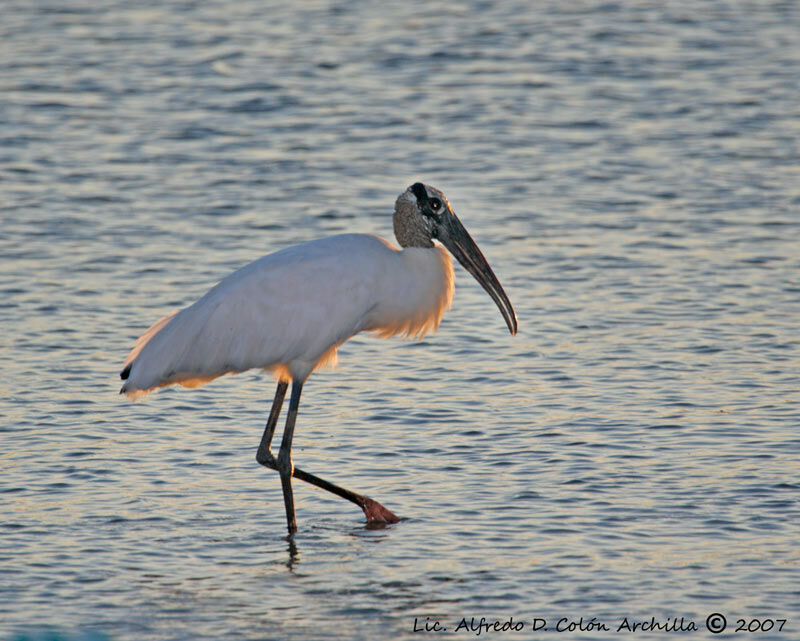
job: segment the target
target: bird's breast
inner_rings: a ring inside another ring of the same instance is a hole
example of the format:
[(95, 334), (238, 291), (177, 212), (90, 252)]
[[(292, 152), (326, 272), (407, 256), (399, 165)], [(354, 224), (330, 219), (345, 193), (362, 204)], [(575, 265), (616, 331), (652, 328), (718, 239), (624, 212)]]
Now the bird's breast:
[(409, 247), (398, 251), (393, 249), (393, 261), (387, 261), (388, 269), (377, 275), (376, 302), (367, 317), (365, 329), (383, 337), (404, 334), (409, 337), (419, 338), (438, 327), (443, 314), (451, 305), (454, 289), (454, 275), (451, 258), (445, 250), (438, 246), (430, 248)]

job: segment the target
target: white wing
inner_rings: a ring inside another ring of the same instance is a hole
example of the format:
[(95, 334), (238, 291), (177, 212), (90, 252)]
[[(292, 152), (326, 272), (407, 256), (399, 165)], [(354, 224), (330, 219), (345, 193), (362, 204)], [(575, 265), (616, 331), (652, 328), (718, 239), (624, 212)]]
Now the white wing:
[(135, 399), (156, 388), (176, 383), (193, 388), (224, 374), (255, 368), (269, 369), (284, 380), (304, 380), (314, 369), (335, 361), (337, 347), (360, 330), (372, 330), (384, 337), (399, 333), (418, 337), (437, 326), (453, 295), (453, 273), (449, 256), (440, 248), (427, 249), (411, 248), (400, 251), (376, 235), (344, 234), (298, 245), (261, 258), (228, 276), (194, 304), (159, 320), (140, 338), (126, 360), (122, 374), (127, 380), (120, 391)]
[(259, 259), (228, 276), (194, 304), (158, 321), (139, 340), (125, 362), (124, 368), (130, 367), (127, 380), (121, 391), (131, 397), (139, 396), (154, 388), (176, 383), (197, 386), (226, 373), (239, 372), (256, 367), (270, 369), (285, 378), (304, 378), (316, 367), (333, 358), (338, 345), (362, 329), (361, 324), (371, 305), (370, 296), (375, 287), (374, 265), (396, 252), (375, 236), (348, 234), (310, 242), (283, 250)]

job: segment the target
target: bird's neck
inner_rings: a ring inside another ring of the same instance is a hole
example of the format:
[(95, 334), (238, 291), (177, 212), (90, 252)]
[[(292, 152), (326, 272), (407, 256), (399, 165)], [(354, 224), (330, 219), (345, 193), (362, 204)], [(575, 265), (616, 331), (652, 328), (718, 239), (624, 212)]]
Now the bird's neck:
[(452, 262), (448, 253), (441, 247), (424, 248), (407, 247), (394, 254), (397, 261), (394, 267), (378, 275), (377, 290), (380, 294), (376, 303), (370, 310), (363, 327), (385, 337), (400, 334), (420, 338), (428, 332), (436, 329), (444, 312), (451, 304), (454, 288), (454, 276)]
[(434, 244), (431, 239), (429, 233), (426, 229), (418, 212), (415, 204), (409, 201), (403, 193), (396, 201), (393, 219), (394, 232), (398, 243), (402, 247), (414, 247), (433, 248)]

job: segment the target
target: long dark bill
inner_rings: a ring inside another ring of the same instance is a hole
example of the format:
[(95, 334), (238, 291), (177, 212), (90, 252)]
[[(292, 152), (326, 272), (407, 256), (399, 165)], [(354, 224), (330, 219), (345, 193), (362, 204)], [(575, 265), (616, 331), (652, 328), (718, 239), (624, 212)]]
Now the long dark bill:
[(505, 292), (481, 251), (455, 214), (447, 213), (439, 230), (439, 239), (461, 264), (480, 284), (495, 302), (502, 314), (512, 335), (517, 333), (517, 319), (513, 308)]

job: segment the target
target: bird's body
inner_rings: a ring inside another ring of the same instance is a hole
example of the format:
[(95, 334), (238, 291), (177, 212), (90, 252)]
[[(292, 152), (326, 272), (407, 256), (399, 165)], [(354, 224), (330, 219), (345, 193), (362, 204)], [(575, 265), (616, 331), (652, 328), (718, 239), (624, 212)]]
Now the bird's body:
[[(291, 457), (292, 438), (303, 384), (314, 370), (335, 360), (337, 347), (355, 334), (367, 330), (384, 337), (400, 334), (416, 338), (437, 327), (453, 296), (454, 280), (451, 257), (434, 239), (440, 241), (479, 282), (496, 303), (513, 335), (518, 325), (511, 304), (480, 250), (456, 217), (442, 192), (417, 182), (397, 198), (393, 222), (400, 249), (379, 237), (365, 234), (345, 234), (313, 241), (272, 253), (245, 266), (227, 277), (195, 303), (158, 321), (140, 337), (124, 363), (121, 377), (125, 380), (121, 392), (133, 400), (157, 388), (173, 384), (196, 387), (222, 375), (257, 368), (273, 371), (279, 381), (270, 415), (256, 457), (258, 462), (280, 472), (290, 534), (296, 530), (291, 477), (299, 478), (358, 504), (371, 522), (397, 522), (397, 517), (374, 500), (347, 490), (294, 467)], [(272, 455), (271, 443), (289, 381), (293, 384), (290, 405), (278, 457)]]
[(142, 338), (123, 366), (132, 365), (122, 391), (132, 400), (153, 389), (176, 383), (193, 388), (221, 375), (256, 368), (268, 369), (282, 380), (304, 380), (317, 368), (335, 361), (337, 347), (360, 331), (373, 331), (384, 338), (398, 333), (417, 338), (438, 327), (442, 314), (450, 305), (454, 290), (452, 260), (441, 247), (399, 249), (379, 237), (366, 234), (344, 234), (296, 245), (263, 257), (232, 273), (191, 306), (158, 321)]

